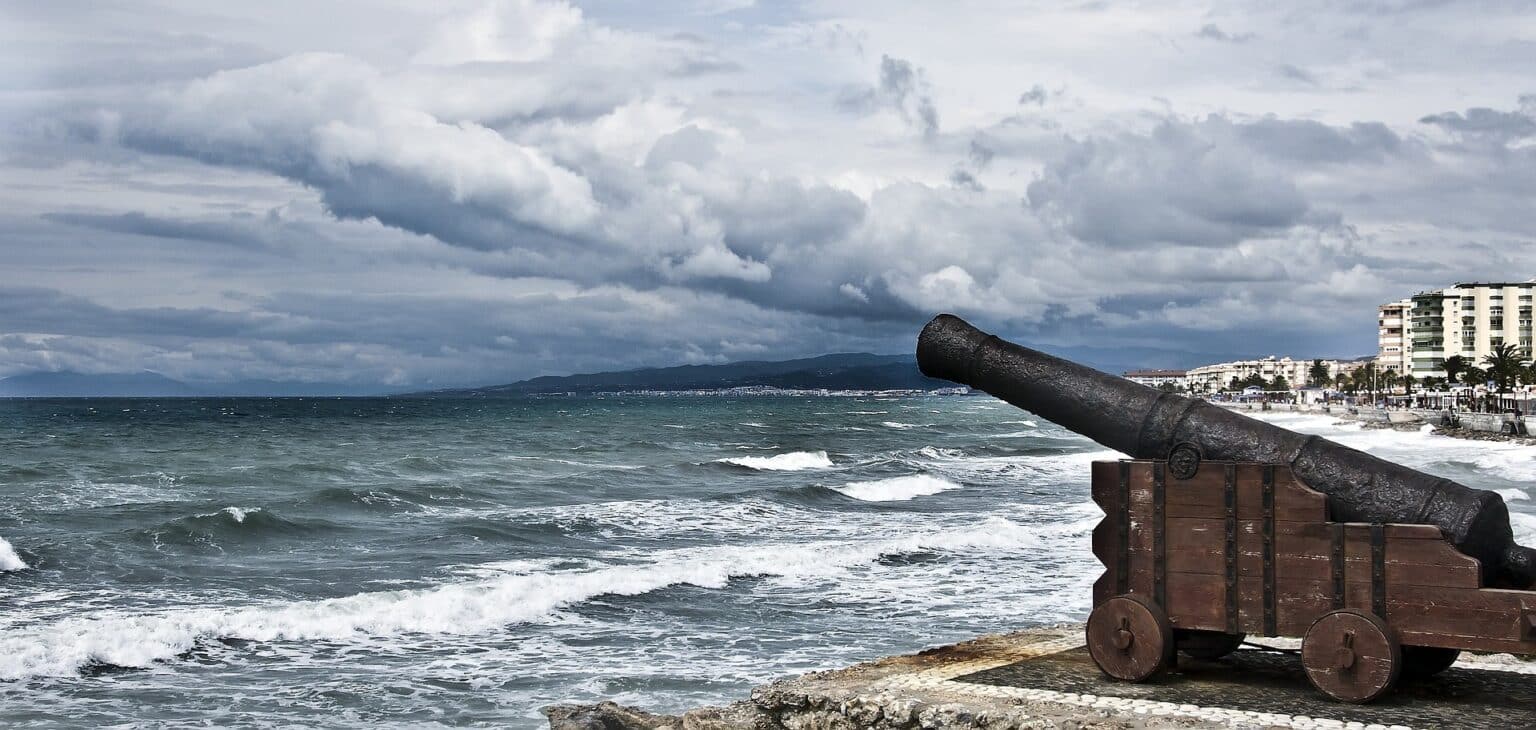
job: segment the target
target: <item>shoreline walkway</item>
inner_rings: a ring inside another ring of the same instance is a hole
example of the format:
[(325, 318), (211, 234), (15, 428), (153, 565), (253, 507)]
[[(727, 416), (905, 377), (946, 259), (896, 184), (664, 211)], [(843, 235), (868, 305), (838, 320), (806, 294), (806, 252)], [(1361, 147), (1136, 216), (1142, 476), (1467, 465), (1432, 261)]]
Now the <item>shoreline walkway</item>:
[(1144, 685), (1110, 681), (1097, 670), (1082, 645), (1082, 625), (1061, 625), (981, 638), (912, 655), (891, 657), (839, 670), (809, 674), (756, 688), (749, 699), (721, 708), (703, 708), (676, 716), (651, 714), (610, 704), (546, 708), (553, 730), (592, 728), (767, 730), (781, 728), (1348, 728), (1380, 730), (1411, 728), (1536, 727), (1536, 664), (1502, 655), (1463, 657), (1454, 667), (1431, 679), (1402, 683), (1392, 694), (1370, 705), (1348, 705), (1329, 701), (1308, 684), (1295, 654), (1296, 640), (1264, 639), (1266, 649), (1246, 648), (1218, 661), (1195, 661), (1181, 656), (1178, 668)]

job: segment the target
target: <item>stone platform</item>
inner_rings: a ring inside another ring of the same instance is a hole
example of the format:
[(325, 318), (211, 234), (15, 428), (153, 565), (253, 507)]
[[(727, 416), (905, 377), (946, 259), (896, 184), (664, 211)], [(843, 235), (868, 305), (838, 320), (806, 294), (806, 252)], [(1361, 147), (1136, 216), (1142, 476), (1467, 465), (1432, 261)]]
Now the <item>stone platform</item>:
[(1133, 727), (1344, 728), (1536, 728), (1536, 664), (1502, 656), (1464, 658), (1435, 679), (1401, 682), (1393, 693), (1371, 705), (1343, 705), (1324, 698), (1308, 684), (1295, 651), (1297, 641), (1264, 640), (1265, 649), (1243, 649), (1220, 661), (1202, 662), (1181, 657), (1179, 667), (1144, 685), (1109, 681), (1098, 671), (1082, 646), (1082, 626), (1072, 624), (982, 638), (909, 656), (892, 657), (840, 670), (810, 674), (757, 688), (749, 699), (723, 708), (702, 708), (679, 716), (655, 715), (611, 705), (548, 707), (552, 728), (646, 728), (761, 730), (784, 728), (1126, 728)]

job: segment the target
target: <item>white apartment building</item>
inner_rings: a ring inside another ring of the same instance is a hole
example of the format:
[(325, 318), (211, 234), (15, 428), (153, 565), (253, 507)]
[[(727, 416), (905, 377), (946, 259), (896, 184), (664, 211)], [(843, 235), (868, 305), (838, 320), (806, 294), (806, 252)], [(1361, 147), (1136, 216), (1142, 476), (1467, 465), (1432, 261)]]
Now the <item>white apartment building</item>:
[(1132, 370), (1124, 373), (1123, 377), (1137, 383), (1153, 387), (1161, 387), (1168, 384), (1172, 384), (1184, 388), (1186, 384), (1187, 370)]
[(1381, 305), (1378, 311), (1378, 353), (1376, 360), (1379, 369), (1383, 370), (1390, 369), (1399, 374), (1407, 373), (1411, 370), (1410, 344), (1408, 334), (1410, 314), (1413, 307), (1413, 299), (1409, 298)]
[[(1262, 359), (1245, 360), (1202, 366), (1189, 370), (1186, 376), (1186, 385), (1193, 393), (1213, 393), (1223, 390), (1235, 379), (1242, 381), (1255, 374), (1267, 381), (1273, 381), (1277, 375), (1283, 376), (1292, 388), (1306, 386), (1313, 361), (1308, 359), (1294, 360), (1289, 357), (1280, 358), (1270, 356)], [(1329, 378), (1336, 376), (1341, 366), (1340, 361), (1324, 359), (1323, 365), (1328, 368)]]
[[(1532, 299), (1536, 289), (1536, 279), (1523, 282), (1458, 283), (1444, 289), (1422, 292), (1413, 296), (1403, 330), (1402, 353), (1415, 377), (1444, 377), (1443, 362), (1448, 356), (1459, 355), (1480, 368), (1483, 360), (1495, 347), (1506, 343), (1516, 345), (1526, 360), (1532, 356)], [(1381, 353), (1384, 357), (1390, 339), (1387, 314), (1401, 301), (1379, 307)]]

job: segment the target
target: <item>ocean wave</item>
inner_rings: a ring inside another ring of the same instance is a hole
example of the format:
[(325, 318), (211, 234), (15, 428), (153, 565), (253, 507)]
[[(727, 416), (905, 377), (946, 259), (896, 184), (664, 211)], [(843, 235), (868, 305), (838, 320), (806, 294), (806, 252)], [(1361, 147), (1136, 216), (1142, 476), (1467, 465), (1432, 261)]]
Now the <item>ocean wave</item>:
[(551, 619), (563, 608), (601, 596), (635, 596), (679, 585), (719, 589), (738, 577), (835, 578), (856, 567), (876, 565), (884, 558), (928, 551), (955, 553), (982, 550), (990, 554), (1042, 546), (1042, 531), (1000, 518), (988, 518), (968, 529), (862, 542), (837, 541), (695, 548), (650, 553), (647, 563), (605, 565), (573, 570), (536, 570), (429, 588), (365, 593), (327, 600), (272, 604), (241, 609), (184, 608), (148, 613), (116, 612), (15, 628), (0, 636), (0, 679), (13, 681), (42, 676), (73, 676), (90, 667), (144, 668), (175, 659), (210, 641), (307, 642), (323, 641), (354, 643), (377, 637), (407, 634), (465, 635), (497, 631), (505, 626)]
[(716, 460), (716, 463), (723, 463), (755, 470), (780, 471), (793, 471), (830, 468), (834, 466), (826, 451), (809, 452), (805, 451), (797, 451), (766, 457), (747, 456), (743, 457), (733, 457)]
[(6, 572), (22, 570), (29, 568), (28, 564), (19, 556), (11, 544), (1, 536), (0, 539), (0, 572)]
[(1517, 488), (1495, 489), (1503, 498), (1507, 502), (1521, 500), (1528, 500), (1529, 496), (1526, 490)]
[(880, 425), (894, 429), (903, 430), (922, 427), (924, 425), (892, 421), (885, 421)]
[(271, 511), (260, 508), (227, 507), (216, 511), (171, 520), (155, 526), (136, 531), (138, 537), (157, 546), (174, 545), (217, 547), (225, 544), (287, 536), (300, 536), (324, 533), (342, 529), (341, 525), (327, 520), (311, 519), (287, 519)]
[(245, 508), (230, 506), (213, 513), (206, 513), (197, 515), (198, 518), (216, 518), (222, 515), (228, 515), (237, 524), (244, 522), (247, 515), (262, 511), (261, 507)]
[(852, 482), (832, 489), (855, 499), (872, 502), (908, 501), (921, 496), (927, 496), (950, 490), (963, 488), (958, 483), (924, 474), (918, 474), (871, 481)]

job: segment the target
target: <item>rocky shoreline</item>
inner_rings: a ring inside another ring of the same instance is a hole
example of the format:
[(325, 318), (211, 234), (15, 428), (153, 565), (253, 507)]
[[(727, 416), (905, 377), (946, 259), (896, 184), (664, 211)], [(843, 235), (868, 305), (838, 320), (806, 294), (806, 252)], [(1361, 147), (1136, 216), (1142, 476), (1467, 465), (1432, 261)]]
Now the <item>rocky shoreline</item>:
[[(1430, 432), (1431, 434), (1467, 440), (1513, 443), (1523, 445), (1536, 445), (1536, 437), (1512, 435), (1489, 431), (1479, 431), (1463, 428), (1448, 427), (1435, 425)], [(1366, 430), (1392, 430), (1406, 432), (1420, 431), (1427, 424), (1423, 423), (1396, 423), (1364, 420), (1348, 414), (1337, 414), (1341, 423), (1358, 423)]]

